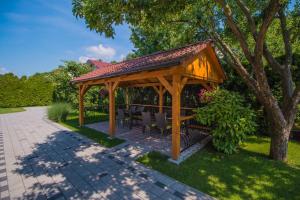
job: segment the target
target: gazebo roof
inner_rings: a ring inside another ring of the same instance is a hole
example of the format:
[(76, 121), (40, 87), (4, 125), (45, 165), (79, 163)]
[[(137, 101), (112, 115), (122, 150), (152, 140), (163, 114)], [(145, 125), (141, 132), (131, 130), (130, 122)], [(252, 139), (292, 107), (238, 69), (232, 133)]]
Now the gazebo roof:
[[(163, 51), (158, 52), (144, 56), (128, 60), (113, 64), (106, 63), (100, 67), (93, 71), (76, 78), (71, 81), (76, 83), (103, 78), (109, 78), (127, 74), (129, 74), (149, 70), (153, 70), (161, 68), (182, 64), (180, 63), (190, 57), (195, 55), (208, 47), (212, 43), (211, 39), (203, 42), (199, 42), (182, 47), (169, 50)], [(91, 64), (99, 65), (94, 61), (90, 61)]]

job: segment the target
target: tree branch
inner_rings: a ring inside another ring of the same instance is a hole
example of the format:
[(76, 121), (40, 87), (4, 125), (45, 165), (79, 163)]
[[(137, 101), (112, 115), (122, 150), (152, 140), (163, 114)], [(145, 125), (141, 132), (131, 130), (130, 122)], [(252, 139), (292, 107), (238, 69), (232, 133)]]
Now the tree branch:
[[(250, 9), (244, 4), (243, 0), (237, 0), (237, 3), (240, 8), (246, 17), (248, 24), (249, 24), (250, 30), (255, 41), (257, 40), (257, 27), (255, 22), (252, 16), (251, 15)], [(274, 71), (280, 72), (280, 71), (282, 68), (281, 64), (274, 59), (274, 58), (268, 49), (266, 43), (264, 43), (263, 50), (263, 54), (267, 61)]]
[[(212, 37), (213, 38), (217, 41), (221, 48), (220, 49), (224, 55), (227, 59), (226, 59), (235, 69), (239, 75), (243, 78), (246, 83), (252, 90), (256, 95), (259, 99), (259, 92), (260, 90), (258, 86), (257, 82), (248, 72), (244, 67), (240, 61), (230, 48), (221, 38), (216, 32), (211, 32), (213, 33), (210, 33)], [(230, 58), (229, 60), (227, 56), (231, 57)], [(233, 61), (232, 63), (230, 60), (230, 59)]]
[(226, 4), (224, 0), (215, 0), (223, 9), (225, 15), (229, 26), (238, 39), (242, 49), (245, 55), (249, 62), (253, 61), (253, 57), (249, 48), (248, 44), (247, 44), (245, 36), (236, 24), (233, 19), (231, 10), (228, 4)]
[(292, 50), (290, 40), (290, 34), (288, 29), (287, 26), (285, 12), (284, 14), (285, 7), (283, 6), (279, 11), (280, 26), (281, 26), (283, 40), (284, 42), (285, 54), (285, 62), (284, 66), (285, 66), (281, 73), (282, 79), (283, 100), (283, 103), (284, 111), (286, 107), (288, 107), (289, 102), (292, 97), (293, 93), (293, 81), (291, 72), (292, 58)]
[(256, 24), (252, 16), (251, 15), (250, 9), (244, 4), (243, 0), (236, 0), (237, 3), (240, 8), (246, 17), (248, 23), (250, 28), (250, 30), (254, 38), (255, 41), (257, 37), (257, 31)]
[(285, 47), (286, 59), (285, 64), (286, 66), (290, 66), (292, 62), (292, 50), (290, 42), (290, 34), (288, 28), (287, 29), (286, 17), (284, 13), (284, 7), (279, 10), (279, 14), (280, 24), (281, 26), (283, 39)]
[(265, 37), (269, 26), (274, 18), (275, 14), (279, 11), (281, 4), (280, 6), (279, 0), (271, 0), (268, 6), (265, 10), (265, 16), (263, 20), (262, 24), (260, 28), (257, 36), (256, 43), (254, 51), (255, 56), (256, 60), (261, 60), (263, 52)]

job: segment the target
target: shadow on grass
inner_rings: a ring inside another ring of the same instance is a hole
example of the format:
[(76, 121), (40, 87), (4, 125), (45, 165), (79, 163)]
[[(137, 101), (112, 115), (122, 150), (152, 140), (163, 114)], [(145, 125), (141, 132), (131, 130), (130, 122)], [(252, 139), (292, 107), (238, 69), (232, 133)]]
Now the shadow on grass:
[[(78, 116), (75, 114), (73, 114), (68, 117), (67, 121), (59, 123), (62, 125), (89, 138), (102, 145), (106, 147), (111, 147), (115, 146), (124, 142), (124, 140), (116, 138), (110, 139), (112, 138), (109, 138), (108, 134), (103, 133), (87, 127), (85, 126), (80, 127), (78, 121)], [(107, 119), (107, 114), (99, 113), (96, 115), (91, 116), (85, 118), (85, 123), (91, 123), (108, 120)]]
[[(124, 198), (131, 199), (138, 199), (134, 194), (137, 189), (143, 190), (141, 187), (144, 183), (136, 184), (133, 188), (131, 178), (136, 175), (129, 172), (125, 163), (121, 163), (115, 159), (110, 159), (106, 156), (109, 152), (102, 147), (93, 143), (81, 136), (70, 131), (57, 131), (45, 138), (42, 143), (36, 143), (31, 154), (17, 158), (17, 169), (13, 172), (22, 175), (23, 181), (27, 188), (21, 199), (59, 199), (63, 198), (68, 199), (120, 199)], [(145, 195), (152, 196), (145, 190)], [(100, 192), (102, 196), (98, 196)]]
[[(300, 169), (295, 166), (275, 161), (269, 159), (265, 153), (259, 152), (259, 147), (265, 149), (268, 142), (264, 138), (256, 143), (254, 138), (250, 140), (247, 146), (258, 145), (253, 149), (242, 149), (237, 153), (233, 155), (225, 155), (214, 150), (211, 145), (205, 149), (195, 154), (179, 166), (169, 163), (166, 157), (159, 156), (159, 153), (151, 153), (143, 157), (139, 158), (140, 162), (174, 178), (219, 199), (300, 199)], [(298, 155), (300, 150), (300, 145), (298, 145)]]

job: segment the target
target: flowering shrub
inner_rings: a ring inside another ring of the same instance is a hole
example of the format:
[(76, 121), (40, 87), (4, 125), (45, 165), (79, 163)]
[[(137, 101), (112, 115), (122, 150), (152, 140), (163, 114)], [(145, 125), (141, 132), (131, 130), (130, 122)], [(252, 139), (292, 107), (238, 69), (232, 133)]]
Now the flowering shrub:
[(201, 123), (212, 127), (213, 144), (216, 149), (223, 152), (227, 154), (231, 154), (235, 152), (240, 144), (245, 138), (247, 134), (253, 133), (256, 129), (256, 116), (254, 111), (248, 107), (244, 105), (244, 100), (241, 96), (236, 93), (231, 92), (222, 89), (218, 89), (210, 92), (205, 92), (204, 99), (210, 99), (206, 106), (197, 109), (196, 119)]
[(213, 90), (211, 89), (209, 90), (202, 88), (198, 94), (199, 98), (201, 103), (208, 103), (211, 99), (211, 97), (208, 97), (210, 96), (205, 94), (209, 92)]

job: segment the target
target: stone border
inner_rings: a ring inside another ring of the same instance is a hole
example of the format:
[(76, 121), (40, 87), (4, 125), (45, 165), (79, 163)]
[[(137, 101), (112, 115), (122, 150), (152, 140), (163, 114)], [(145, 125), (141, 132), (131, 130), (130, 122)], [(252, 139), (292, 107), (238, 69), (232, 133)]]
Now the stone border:
[(4, 146), (4, 136), (2, 132), (0, 132), (0, 194), (1, 200), (8, 199), (6, 200), (10, 199), (9, 190), (8, 182), (7, 178), (6, 165), (5, 157)]
[(174, 160), (171, 158), (168, 159), (169, 162), (170, 160), (170, 162), (175, 164), (178, 165), (182, 162), (184, 161), (198, 151), (202, 149), (206, 146), (206, 144), (212, 140), (212, 136), (210, 135), (209, 135), (203, 139), (200, 143), (195, 144), (182, 152), (179, 157), (178, 160)]

